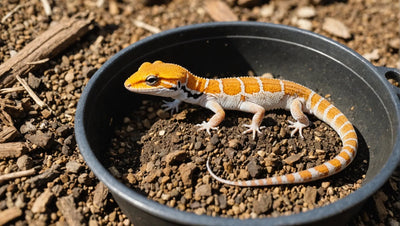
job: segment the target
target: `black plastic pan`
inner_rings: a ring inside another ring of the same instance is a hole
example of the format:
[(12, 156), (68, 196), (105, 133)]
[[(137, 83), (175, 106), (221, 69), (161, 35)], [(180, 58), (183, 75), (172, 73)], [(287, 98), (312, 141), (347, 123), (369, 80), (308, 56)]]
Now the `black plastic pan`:
[[(182, 27), (157, 34), (135, 43), (118, 53), (103, 65), (90, 80), (82, 95), (78, 105), (75, 121), (75, 130), (77, 142), (82, 155), (93, 172), (108, 187), (121, 208), (135, 226), (144, 225), (253, 225), (330, 224), (341, 225), (357, 212), (365, 200), (377, 191), (391, 175), (400, 160), (399, 105), (398, 91), (387, 82), (385, 76), (396, 79), (400, 77), (399, 71), (387, 68), (377, 68), (351, 49), (318, 34), (287, 26), (253, 22), (229, 22), (227, 23), (208, 23)], [(361, 188), (344, 198), (329, 205), (298, 214), (273, 218), (250, 219), (246, 220), (198, 215), (173, 209), (150, 200), (121, 183), (109, 173), (101, 163), (102, 155), (107, 149), (113, 129), (110, 122), (122, 117), (124, 113), (138, 107), (143, 96), (128, 92), (123, 85), (124, 80), (135, 71), (143, 62), (156, 60), (177, 63), (191, 70), (194, 74), (201, 75), (209, 74), (244, 75), (250, 70), (258, 74), (269, 72), (304, 85), (323, 94), (331, 94), (332, 101), (353, 123), (358, 131), (366, 152), (369, 156), (369, 164), (364, 183)]]

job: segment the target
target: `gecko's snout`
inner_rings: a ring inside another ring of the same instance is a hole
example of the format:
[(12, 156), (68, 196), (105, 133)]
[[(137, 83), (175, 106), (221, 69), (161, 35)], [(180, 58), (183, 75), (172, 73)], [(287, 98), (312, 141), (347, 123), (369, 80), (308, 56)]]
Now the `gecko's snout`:
[(127, 81), (125, 81), (124, 85), (126, 88), (130, 88), (131, 87), (131, 83), (130, 83)]

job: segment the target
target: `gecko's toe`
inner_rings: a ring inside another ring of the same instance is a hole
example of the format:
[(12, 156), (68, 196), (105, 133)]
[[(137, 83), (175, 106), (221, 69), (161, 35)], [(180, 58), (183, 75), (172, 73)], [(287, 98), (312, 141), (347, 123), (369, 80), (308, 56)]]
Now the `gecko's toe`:
[(262, 134), (262, 131), (261, 133), (260, 129), (264, 129), (266, 127), (264, 126), (260, 127), (256, 125), (250, 124), (251, 125), (247, 124), (242, 125), (247, 128), (249, 128), (242, 133), (242, 134), (253, 133), (253, 137), (252, 135), (253, 141), (256, 137), (257, 132), (258, 134)]
[(293, 128), (292, 132), (291, 133), (291, 137), (292, 137), (298, 132), (299, 132), (299, 136), (300, 138), (304, 138), (302, 133), (302, 129), (308, 126), (298, 121), (294, 122), (292, 121), (288, 121), (290, 125), (287, 127), (292, 128)]
[(196, 124), (196, 126), (201, 127), (196, 131), (206, 130), (206, 131), (210, 136), (211, 134), (210, 130), (218, 130), (218, 127), (214, 127), (209, 124), (208, 122), (204, 121), (200, 124)]

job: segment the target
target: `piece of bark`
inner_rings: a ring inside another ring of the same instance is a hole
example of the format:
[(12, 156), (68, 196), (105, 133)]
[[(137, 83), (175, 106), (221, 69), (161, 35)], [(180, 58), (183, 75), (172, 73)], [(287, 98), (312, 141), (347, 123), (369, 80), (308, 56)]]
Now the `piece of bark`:
[(22, 76), (26, 74), (30, 71), (41, 65), (39, 64), (31, 64), (31, 62), (37, 62), (44, 59), (53, 57), (65, 49), (89, 30), (93, 20), (93, 14), (82, 13), (68, 19), (61, 21), (48, 29), (28, 44), (20, 51), (15, 55), (2, 64), (0, 66), (0, 87), (8, 87), (13, 84), (17, 75)]
[(61, 167), (59, 166), (61, 165), (55, 164), (49, 169), (48, 169), (42, 173), (27, 180), (26, 183), (30, 184), (32, 188), (39, 187), (45, 184), (50, 181), (51, 181), (58, 176), (59, 176), (60, 172), (57, 170)]
[(11, 126), (7, 126), (3, 127), (2, 131), (0, 131), (0, 143), (8, 142), (11, 141), (19, 135), (19, 133), (17, 129), (15, 127)]
[(61, 198), (57, 200), (56, 204), (58, 208), (61, 212), (65, 219), (68, 225), (82, 225), (83, 216), (82, 215), (76, 208), (73, 197), (71, 195), (69, 196), (61, 197)]
[(0, 159), (5, 158), (14, 157), (18, 157), (22, 155), (27, 149), (25, 142), (10, 142), (8, 143), (0, 143)]
[(237, 21), (238, 17), (234, 14), (230, 8), (226, 3), (219, 0), (208, 0), (203, 4), (205, 4), (205, 8), (208, 13), (213, 20), (216, 21)]
[(22, 215), (22, 210), (20, 208), (16, 207), (13, 207), (9, 208), (0, 212), (0, 225), (4, 225), (8, 222)]

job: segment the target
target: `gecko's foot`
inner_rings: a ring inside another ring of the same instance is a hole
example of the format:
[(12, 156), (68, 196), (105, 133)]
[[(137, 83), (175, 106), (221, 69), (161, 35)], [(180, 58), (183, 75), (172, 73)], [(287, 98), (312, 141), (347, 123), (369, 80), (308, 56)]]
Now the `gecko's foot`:
[(199, 130), (197, 131), (206, 130), (206, 132), (210, 135), (211, 135), (210, 131), (211, 129), (214, 130), (218, 130), (218, 127), (214, 127), (209, 124), (208, 122), (204, 121), (200, 124), (195, 125), (201, 128), (197, 129)]
[(294, 122), (292, 121), (288, 121), (290, 125), (287, 127), (292, 128), (293, 128), (293, 129), (291, 133), (292, 138), (296, 132), (299, 132), (299, 136), (302, 138), (304, 138), (302, 134), (302, 129), (308, 126), (308, 125), (302, 123), (298, 121)]
[(178, 112), (179, 110), (179, 106), (181, 102), (182, 101), (175, 99), (177, 100), (171, 101), (167, 101), (163, 100), (164, 104), (160, 106), (162, 107), (164, 111), (169, 111), (170, 109), (171, 113), (171, 116), (174, 112)]
[(259, 130), (265, 128), (265, 126), (258, 127), (260, 126), (253, 124), (244, 124), (243, 126), (247, 128), (249, 128), (242, 133), (242, 134), (253, 133), (253, 137), (252, 135), (253, 140), (255, 139), (256, 135), (256, 133), (261, 134), (263, 133)]

